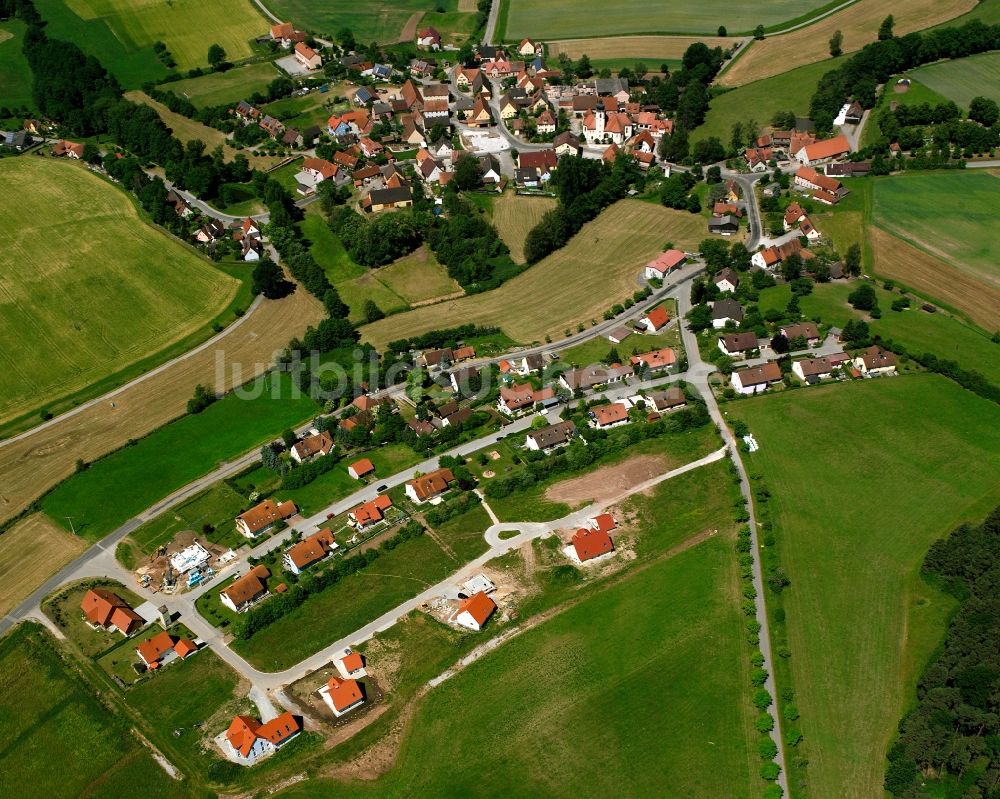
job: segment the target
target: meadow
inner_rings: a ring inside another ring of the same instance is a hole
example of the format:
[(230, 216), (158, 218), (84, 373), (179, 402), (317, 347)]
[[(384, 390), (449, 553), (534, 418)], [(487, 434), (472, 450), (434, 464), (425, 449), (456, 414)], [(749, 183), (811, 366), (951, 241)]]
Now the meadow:
[[(786, 72), (797, 67), (829, 59), (828, 40), (839, 29), (843, 35), (843, 52), (849, 53), (860, 49), (866, 44), (876, 39), (879, 26), (888, 13), (883, 0), (860, 0), (846, 8), (803, 28), (755, 42), (720, 75), (718, 83), (728, 86), (738, 86)], [(899, 36), (953, 19), (975, 7), (977, 0), (910, 0), (891, 9), (895, 21), (894, 32)]]
[(64, 3), (57, 0), (40, 0), (36, 5), (45, 20), (50, 37), (74, 42), (85, 51), (98, 57), (104, 66), (127, 88), (135, 88), (147, 81), (161, 79), (168, 71), (151, 48), (155, 41), (163, 41), (180, 71), (207, 66), (207, 51), (212, 44), (221, 44), (230, 61), (252, 56), (251, 40), (268, 32), (269, 23), (256, 7), (237, 0), (217, 0), (209, 4), (195, 0), (172, 0), (168, 4), (149, 0), (70, 0)]
[[(499, 325), (510, 338), (525, 343), (542, 340), (547, 335), (558, 336), (568, 328), (598, 318), (613, 304), (631, 296), (638, 287), (637, 277), (643, 265), (670, 241), (680, 247), (693, 248), (704, 237), (703, 218), (649, 203), (626, 200), (609, 207), (595, 220), (586, 224), (566, 246), (495, 290), (406, 312), (363, 327), (362, 338), (379, 347), (390, 341), (434, 329), (453, 326), (455, 318), (470, 323)], [(560, 290), (553, 293), (552, 286), (559, 286)]]
[(283, 74), (270, 62), (259, 62), (236, 67), (224, 72), (216, 72), (167, 84), (161, 87), (189, 100), (198, 108), (202, 108), (226, 104), (234, 104), (256, 91), (264, 92), (269, 83)]
[(0, 752), (0, 791), (6, 796), (40, 799), (57, 796), (117, 796), (122, 787), (140, 785), (148, 795), (167, 798), (191, 796), (188, 782), (172, 780), (131, 732), (126, 721), (107, 709), (93, 690), (62, 657), (49, 633), (31, 622), (12, 631), (0, 643), (0, 712), (10, 739)]
[[(749, 660), (738, 602), (736, 562), (732, 549), (731, 493), (722, 486), (728, 479), (723, 464), (715, 464), (630, 501), (623, 512), (633, 518), (638, 558), (627, 571), (605, 581), (541, 567), (541, 561), (562, 561), (547, 541), (534, 546), (534, 566), (509, 556), (495, 565), (509, 572), (519, 570), (542, 594), (518, 601), (517, 612), (531, 624), (529, 609), (548, 603), (551, 615), (433, 689), (421, 702), (390, 770), (376, 780), (345, 783), (313, 780), (308, 787), (289, 788), (282, 796), (495, 796), (500, 795), (597, 797), (614, 793), (637, 797), (760, 797), (764, 784), (757, 776), (756, 733), (751, 732), (754, 712), (749, 701)], [(408, 667), (423, 666), (424, 636)], [(370, 658), (385, 649), (369, 645)], [(719, 533), (696, 543), (710, 529)], [(434, 650), (449, 645), (432, 641)]]
[(496, 198), (492, 205), (492, 221), (501, 238), (510, 250), (511, 258), (517, 263), (524, 263), (524, 244), (527, 234), (541, 219), (544, 214), (556, 206), (556, 199), (548, 197), (530, 197), (507, 192)]
[(808, 760), (806, 784), (807, 795), (823, 799), (863, 799), (881, 794), (886, 752), (902, 713), (912, 700), (917, 677), (944, 634), (952, 601), (919, 579), (919, 567), (930, 544), (962, 521), (981, 518), (1000, 498), (996, 477), (1000, 464), (1000, 408), (935, 375), (912, 375), (789, 392), (729, 405), (729, 416), (746, 420), (761, 449), (746, 460), (749, 473), (762, 475), (769, 492), (780, 560), (792, 584), (782, 593), (790, 651), (790, 668)]
[[(41, 508), (57, 523), (68, 528), (66, 517), (73, 517), (76, 533), (90, 542), (99, 539), (139, 512), (222, 463), (274, 438), (283, 430), (307, 420), (318, 408), (317, 402), (306, 396), (292, 397), (292, 379), (289, 373), (272, 373), (260, 379), (260, 396), (244, 399), (237, 393), (230, 393), (197, 415), (187, 415), (155, 431), (146, 437), (107, 456), (61, 483), (41, 501)], [(126, 493), (120, 489), (123, 485), (131, 487)]]
[(651, 4), (642, 0), (629, 0), (618, 4), (612, 9), (594, 0), (583, 2), (560, 0), (542, 4), (528, 0), (506, 0), (508, 6), (506, 27), (497, 33), (504, 41), (530, 37), (542, 40), (635, 33), (715, 33), (720, 24), (724, 24), (732, 35), (753, 30), (759, 23), (769, 27), (801, 17), (806, 17), (829, 4), (821, 0), (806, 0), (802, 3), (791, 0), (768, 0), (754, 3), (749, 0), (736, 0), (726, 5), (725, 9), (695, 0), (679, 0), (668, 5)]
[[(7, 189), (0, 198), (0, 215), (6, 220), (0, 239), (0, 339), (18, 345), (4, 348), (0, 356), (6, 378), (0, 402), (0, 421), (6, 421), (79, 390), (198, 333), (207, 334), (209, 324), (226, 311), (241, 284), (168, 235), (142, 222), (133, 203), (123, 192), (84, 169), (45, 158), (5, 159), (0, 166), (0, 178)], [(113, 251), (117, 256), (110, 261), (101, 255)], [(101, 309), (99, 314), (79, 313), (86, 309)]]
[(0, 24), (0, 99), (0, 104), (12, 111), (22, 106), (34, 108), (31, 91), (32, 87), (32, 76), (28, 64), (21, 51), (27, 25), (18, 20), (9, 20)]
[[(443, 4), (432, 0), (377, 0), (363, 5), (341, 4), (319, 4), (311, 0), (277, 0), (268, 5), (272, 12), (281, 17), (316, 33), (333, 35), (342, 28), (350, 28), (358, 42), (395, 43), (401, 39), (404, 29), (414, 16), (419, 20), (423, 14), (431, 15), (426, 24), (433, 24), (431, 13), (438, 4), (455, 11), (457, 7), (457, 0), (447, 0)], [(410, 41), (411, 35), (404, 40)]]
[(691, 140), (696, 141), (715, 136), (728, 147), (733, 124), (754, 121), (757, 128), (770, 124), (771, 119), (777, 111), (790, 111), (802, 117), (808, 116), (811, 98), (822, 75), (839, 64), (842, 59), (829, 59), (822, 62), (799, 67), (777, 75), (752, 82), (713, 97), (704, 123), (693, 132)]
[(965, 109), (974, 97), (983, 96), (1000, 102), (1000, 53), (992, 52), (933, 64), (919, 68), (910, 74), (930, 88)]

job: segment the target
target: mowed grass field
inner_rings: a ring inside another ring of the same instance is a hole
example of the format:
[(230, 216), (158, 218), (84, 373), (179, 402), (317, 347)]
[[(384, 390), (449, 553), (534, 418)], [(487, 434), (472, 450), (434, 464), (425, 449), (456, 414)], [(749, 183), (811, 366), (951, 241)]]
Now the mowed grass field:
[(268, 84), (276, 78), (282, 75), (271, 62), (249, 64), (231, 69), (225, 72), (215, 72), (195, 78), (191, 78), (166, 84), (163, 88), (189, 100), (197, 107), (201, 108), (238, 102), (256, 91), (265, 91)]
[(546, 335), (559, 336), (565, 329), (601, 316), (607, 308), (633, 294), (639, 287), (637, 280), (644, 264), (662, 250), (667, 241), (690, 250), (704, 237), (703, 217), (636, 200), (623, 200), (608, 208), (595, 220), (589, 223), (563, 248), (493, 291), (417, 309), (362, 327), (362, 337), (378, 348), (396, 339), (454, 325), (455, 321), (500, 326), (511, 339), (524, 343), (543, 340)]
[(0, 24), (0, 91), (1, 105), (7, 106), (11, 111), (24, 105), (30, 109), (34, 106), (31, 95), (32, 85), (32, 77), (30, 69), (21, 51), (27, 25), (18, 20), (9, 20)]
[(517, 263), (524, 263), (524, 245), (527, 234), (541, 219), (544, 214), (556, 206), (556, 198), (544, 197), (531, 197), (505, 192), (492, 204), (492, 221), (504, 243), (509, 247), (512, 259)]
[(239, 283), (170, 237), (144, 223), (126, 194), (81, 167), (44, 158), (19, 158), (0, 162), (0, 178), (6, 189), (0, 197), (0, 215), (5, 221), (0, 236), (0, 339), (8, 344), (0, 352), (5, 381), (0, 400), (0, 421), (5, 421), (67, 394), (71, 394), (202, 329), (226, 308), (239, 289)]
[(984, 96), (1000, 102), (1000, 52), (991, 52), (925, 66), (913, 71), (911, 75), (933, 90), (958, 104), (961, 108), (966, 109), (973, 97)]
[[(374, 0), (363, 5), (343, 3), (321, 4), (311, 0), (277, 0), (268, 6), (276, 15), (316, 33), (334, 35), (336, 31), (344, 27), (350, 28), (358, 42), (393, 43), (399, 41), (411, 17), (431, 12), (440, 4), (453, 11), (457, 9), (457, 0), (445, 0), (444, 4), (432, 0)], [(412, 26), (415, 34), (416, 23)], [(406, 41), (413, 39), (411, 34)], [(432, 20), (427, 23), (434, 25)]]
[(126, 721), (110, 712), (90, 687), (84, 684), (71, 665), (62, 659), (51, 636), (36, 623), (20, 626), (0, 641), (0, 714), (10, 739), (0, 751), (0, 793), (25, 799), (48, 799), (55, 796), (108, 797), (123, 795), (128, 786), (142, 785), (146, 795), (168, 798), (190, 796), (188, 782), (171, 780), (129, 729)]
[(860, 0), (845, 9), (798, 30), (756, 41), (722, 73), (718, 80), (721, 85), (738, 86), (785, 72), (796, 67), (829, 59), (828, 40), (839, 29), (844, 37), (842, 48), (845, 53), (856, 51), (876, 39), (879, 26), (890, 12), (895, 20), (894, 33), (899, 36), (953, 19), (975, 7), (977, 0), (910, 0), (887, 10), (884, 0)]
[(635, 36), (617, 36), (596, 38), (566, 39), (547, 42), (549, 58), (557, 58), (560, 53), (564, 53), (575, 60), (585, 53), (590, 59), (599, 61), (609, 59), (643, 61), (650, 70), (658, 70), (661, 62), (672, 62), (680, 60), (690, 45), (701, 41), (711, 48), (720, 47), (726, 49), (734, 43), (729, 38), (711, 37), (637, 35)]
[(69, 0), (62, 2), (43, 0), (38, 9), (47, 23), (51, 38), (64, 38), (99, 57), (107, 68), (128, 88), (139, 86), (145, 81), (165, 75), (167, 70), (160, 62), (152, 49), (153, 42), (163, 41), (181, 71), (207, 65), (207, 50), (213, 43), (221, 44), (230, 60), (241, 59), (252, 55), (251, 40), (268, 32), (270, 24), (256, 7), (242, 0), (215, 0), (209, 3), (193, 0)]
[(86, 546), (82, 539), (72, 535), (53, 523), (42, 514), (36, 513), (24, 519), (3, 534), (4, 546), (0, 553), (0, 615), (5, 614), (40, 586), (49, 575), (63, 566), (84, 550)]
[(765, 0), (761, 2), (738, 0), (726, 4), (724, 8), (695, 0), (677, 0), (668, 4), (651, 3), (646, 0), (625, 0), (610, 7), (595, 0), (556, 0), (541, 4), (533, 0), (506, 0), (509, 4), (506, 29), (497, 33), (505, 40), (518, 40), (523, 37), (547, 40), (568, 37), (580, 37), (647, 32), (654, 33), (715, 33), (720, 25), (725, 25), (731, 34), (750, 31), (758, 24), (771, 26), (807, 15), (827, 4), (822, 0)]
[(884, 754), (926, 662), (943, 637), (951, 601), (921, 581), (918, 570), (929, 545), (961, 522), (980, 518), (1000, 500), (1000, 408), (935, 375), (914, 375), (815, 388), (757, 399), (730, 406), (730, 416), (746, 420), (761, 449), (746, 460), (751, 473), (761, 473), (769, 489), (782, 562), (792, 584), (783, 594), (791, 652), (790, 664), (808, 759), (808, 795), (820, 799), (866, 799), (881, 795), (885, 766)]

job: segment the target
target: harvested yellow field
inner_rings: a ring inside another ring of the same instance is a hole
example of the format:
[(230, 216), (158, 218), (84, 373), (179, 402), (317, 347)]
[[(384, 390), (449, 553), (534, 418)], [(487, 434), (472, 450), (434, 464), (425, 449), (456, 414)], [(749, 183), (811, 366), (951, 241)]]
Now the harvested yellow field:
[[(166, 106), (151, 98), (142, 91), (134, 90), (125, 93), (126, 98), (133, 102), (147, 105), (153, 108), (178, 139), (184, 142), (197, 139), (206, 144), (206, 150), (210, 151), (220, 144), (224, 146), (225, 157), (228, 162), (239, 152), (227, 143), (227, 136), (223, 132), (171, 111)], [(258, 156), (244, 151), (252, 168), (266, 170), (280, 162), (282, 158), (275, 156)]]
[(597, 219), (587, 224), (566, 246), (495, 290), (398, 314), (361, 328), (363, 339), (380, 348), (391, 341), (437, 329), (468, 323), (499, 326), (513, 340), (523, 343), (541, 342), (548, 335), (560, 338), (566, 329), (601, 317), (607, 308), (633, 294), (639, 287), (638, 279), (644, 264), (662, 250), (667, 241), (691, 250), (706, 236), (703, 217), (636, 200), (622, 200), (604, 211)]
[(556, 199), (548, 197), (530, 197), (507, 192), (497, 199), (493, 207), (493, 222), (500, 236), (510, 249), (512, 259), (517, 263), (524, 263), (524, 244), (527, 234), (540, 220), (544, 214), (556, 206)]
[(0, 537), (0, 616), (7, 613), (36, 589), (53, 573), (59, 570), (88, 546), (84, 540), (62, 529), (42, 513), (36, 513), (25, 518)]
[[(626, 59), (633, 58), (642, 59), (675, 60), (680, 59), (691, 44), (702, 42), (711, 48), (720, 47), (725, 49), (733, 45), (734, 39), (708, 37), (649, 35), (637, 35), (559, 40), (547, 42), (550, 56), (557, 58), (560, 53), (566, 53), (571, 59), (577, 59), (584, 54), (593, 59)], [(648, 65), (651, 69), (658, 67), (658, 63)]]
[(466, 13), (476, 13), (477, 9), (477, 4), (476, 0), (458, 0), (457, 12)]
[[(39, 495), (73, 472), (77, 459), (91, 461), (185, 413), (186, 403), (199, 383), (222, 391), (244, 382), (264, 371), (293, 336), (301, 336), (309, 325), (316, 325), (324, 316), (322, 304), (301, 288), (282, 300), (264, 300), (229, 328), (228, 332), (146, 378), (130, 383), (111, 398), (99, 400), (70, 416), (58, 420), (52, 425), (0, 443), (0, 523), (24, 510)], [(220, 375), (219, 363), (226, 368)]]
[(989, 332), (1000, 327), (1000, 290), (990, 284), (951, 265), (946, 259), (933, 256), (905, 242), (896, 236), (872, 225), (869, 232), (874, 257), (875, 269), (879, 277), (892, 279), (926, 296), (933, 298), (965, 314), (976, 324)]
[(830, 57), (828, 43), (835, 31), (840, 30), (844, 36), (843, 49), (845, 53), (856, 51), (876, 39), (879, 26), (888, 14), (894, 15), (896, 35), (901, 35), (940, 24), (965, 13), (977, 5), (977, 0), (908, 0), (888, 7), (884, 0), (860, 0), (844, 10), (798, 30), (756, 41), (723, 74), (717, 82), (726, 86), (737, 86), (786, 72), (794, 68), (824, 60)]
[(461, 286), (448, 275), (445, 267), (438, 262), (433, 253), (428, 247), (422, 246), (413, 252), (373, 272), (374, 277), (409, 303), (420, 303), (434, 300), (440, 297), (464, 293)]

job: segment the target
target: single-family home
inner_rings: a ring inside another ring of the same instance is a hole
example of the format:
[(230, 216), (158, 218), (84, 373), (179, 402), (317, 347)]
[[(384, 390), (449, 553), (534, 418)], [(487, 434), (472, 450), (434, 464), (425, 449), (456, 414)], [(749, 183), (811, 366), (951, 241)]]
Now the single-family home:
[(479, 68), (466, 68), (459, 65), (455, 71), (455, 82), (458, 87), (462, 89), (469, 89), (480, 73)]
[(781, 257), (778, 249), (775, 245), (762, 249), (755, 253), (751, 257), (751, 264), (761, 269), (772, 269), (780, 263)]
[(271, 26), (270, 31), (271, 39), (286, 49), (291, 46), (293, 42), (303, 41), (306, 37), (304, 33), (295, 30), (291, 22), (286, 22), (277, 24)]
[(589, 420), (589, 426), (596, 429), (607, 429), (629, 423), (628, 409), (624, 404), (615, 402), (593, 407), (588, 412)]
[(718, 347), (725, 354), (732, 357), (745, 358), (751, 352), (759, 349), (757, 337), (755, 333), (751, 332), (742, 332), (721, 336), (718, 340)]
[(81, 601), (81, 609), (87, 621), (91, 626), (100, 627), (111, 632), (117, 631), (127, 636), (144, 626), (145, 620), (124, 600), (112, 591), (102, 587), (96, 587), (88, 590)]
[(155, 670), (165, 662), (177, 658), (183, 659), (197, 651), (198, 647), (190, 640), (174, 636), (166, 631), (162, 631), (152, 637), (140, 643), (135, 651), (147, 668)]
[(52, 154), (55, 156), (65, 156), (74, 159), (82, 159), (85, 145), (81, 143), (64, 140), (60, 140), (52, 147)]
[(329, 431), (325, 431), (307, 436), (292, 446), (290, 452), (291, 459), (300, 464), (314, 457), (322, 457), (331, 453), (334, 447), (334, 441)]
[(430, 26), (422, 29), (417, 32), (416, 41), (417, 46), (425, 49), (436, 50), (440, 49), (441, 43), (441, 34), (434, 28)]
[(718, 217), (713, 217), (708, 220), (708, 231), (711, 233), (724, 236), (730, 236), (739, 231), (739, 221), (737, 217), (730, 214)]
[(683, 390), (678, 387), (672, 387), (662, 391), (652, 392), (645, 396), (645, 402), (658, 412), (663, 412), (677, 410), (687, 405), (687, 398)]
[(813, 241), (821, 237), (821, 233), (815, 227), (808, 217), (804, 217), (799, 224), (799, 229), (800, 235), (804, 235), (808, 240)]
[(563, 421), (555, 424), (530, 431), (526, 437), (525, 448), (534, 451), (546, 451), (569, 444), (575, 435), (576, 431), (575, 424), (571, 421)]
[(719, 217), (727, 215), (733, 215), (740, 219), (744, 213), (738, 204), (730, 202), (716, 201), (713, 205), (712, 213), (714, 217)]
[(332, 676), (319, 690), (318, 693), (337, 718), (364, 704), (364, 697), (360, 685), (355, 679), (341, 679), (336, 676)]
[(744, 311), (742, 307), (736, 300), (726, 298), (715, 301), (712, 305), (712, 324), (715, 329), (723, 329), (730, 321), (738, 324), (742, 322), (744, 317)]
[(299, 64), (304, 68), (311, 71), (318, 69), (322, 66), (322, 58), (318, 53), (304, 42), (296, 42), (294, 49), (294, 55)]
[(833, 367), (828, 357), (821, 357), (819, 358), (802, 360), (793, 362), (792, 367), (793, 373), (801, 380), (812, 383), (831, 377)]
[(372, 190), (369, 195), (369, 211), (374, 212), (379, 212), (383, 210), (410, 207), (413, 203), (411, 189), (406, 185), (398, 187)]
[(550, 110), (546, 108), (536, 119), (536, 129), (538, 134), (545, 135), (554, 134), (556, 129), (556, 122), (555, 118)]
[(480, 127), (492, 125), (493, 121), (487, 101), (482, 96), (478, 96), (474, 102), (472, 109), (465, 120), (467, 124), (473, 127)]
[(374, 499), (364, 503), (348, 512), (348, 523), (359, 531), (367, 529), (385, 520), (385, 511), (392, 507), (392, 499), (386, 495), (377, 495)]
[(800, 337), (805, 340), (806, 344), (811, 347), (817, 345), (820, 340), (819, 331), (816, 324), (811, 322), (784, 325), (779, 328), (779, 332), (790, 342)]
[(241, 241), (241, 257), (244, 262), (256, 262), (260, 260), (263, 255), (264, 251), (263, 243), (258, 238), (246, 237)]
[(456, 480), (450, 468), (440, 468), (430, 473), (415, 478), (405, 483), (405, 493), (415, 504), (421, 504), (443, 494), (448, 490), (448, 486)]
[(735, 292), (740, 282), (737, 273), (729, 267), (725, 267), (713, 277), (713, 282), (721, 293), (731, 293)]
[(813, 165), (850, 154), (850, 145), (846, 136), (842, 134), (831, 139), (819, 141), (809, 144), (792, 153), (796, 160), (805, 165)]
[(277, 502), (271, 499), (267, 499), (236, 517), (236, 530), (246, 537), (251, 539), (267, 531), (280, 520), (285, 520), (299, 512), (293, 501)]
[(568, 552), (574, 561), (581, 564), (610, 556), (614, 550), (613, 542), (607, 531), (599, 528), (579, 528), (571, 539), (571, 545)]
[(537, 43), (528, 38), (523, 38), (518, 46), (517, 51), (518, 54), (527, 58), (533, 58), (536, 56), (541, 55), (543, 51), (542, 44), (539, 42)]
[(776, 362), (770, 361), (762, 365), (751, 367), (734, 372), (731, 377), (732, 386), (737, 392), (743, 395), (749, 395), (763, 392), (771, 385), (781, 381), (782, 377), (780, 368)]
[(595, 385), (616, 383), (634, 375), (634, 369), (630, 366), (610, 367), (594, 366), (572, 369), (567, 371), (560, 375), (559, 380), (564, 387), (571, 391), (592, 389)]
[(503, 413), (510, 416), (522, 411), (533, 409), (536, 404), (553, 405), (558, 401), (553, 388), (547, 387), (537, 390), (529, 383), (506, 386), (501, 386), (497, 407)]
[(747, 148), (744, 153), (744, 157), (748, 167), (751, 171), (757, 173), (764, 172), (768, 169), (769, 163), (773, 158), (774, 154), (772, 148)]
[(264, 724), (252, 717), (241, 715), (235, 717), (225, 735), (225, 742), (230, 758), (244, 765), (251, 765), (272, 754), (297, 736), (303, 730), (298, 718), (287, 712)]
[(331, 530), (324, 528), (293, 545), (284, 553), (283, 560), (284, 568), (288, 571), (297, 575), (312, 565), (324, 559), (336, 551), (339, 547)]
[(853, 366), (864, 375), (872, 376), (892, 374), (896, 373), (897, 367), (897, 358), (895, 354), (876, 345), (873, 345), (863, 351), (853, 359)]
[(539, 354), (532, 354), (514, 359), (511, 363), (512, 370), (523, 376), (533, 373), (540, 372), (544, 367), (544, 358)]
[(660, 306), (649, 312), (638, 320), (637, 325), (645, 328), (645, 332), (650, 334), (658, 332), (669, 323), (670, 317), (666, 307)]
[(367, 458), (363, 458), (349, 465), (347, 470), (349, 475), (355, 480), (359, 480), (366, 476), (375, 474), (375, 467), (371, 460)]
[(481, 591), (461, 601), (456, 611), (451, 618), (452, 622), (473, 631), (479, 632), (496, 609), (496, 603), (485, 593)]
[(240, 613), (267, 596), (268, 592), (266, 581), (270, 576), (270, 570), (265, 566), (261, 564), (254, 567), (246, 574), (238, 578), (220, 592), (220, 601), (234, 612)]
[(673, 270), (681, 267), (686, 261), (687, 256), (683, 251), (676, 249), (669, 249), (659, 255), (654, 259), (646, 264), (644, 271), (644, 278), (648, 280), (651, 279), (658, 279), (663, 280)]
[(792, 202), (787, 208), (784, 215), (784, 228), (787, 232), (799, 224), (803, 220), (807, 218), (805, 213), (798, 202)]
[(630, 362), (637, 371), (644, 369), (652, 371), (661, 371), (675, 367), (677, 363), (677, 359), (675, 351), (671, 348), (667, 347), (631, 356)]
[(578, 137), (570, 131), (566, 131), (557, 135), (553, 141), (553, 146), (557, 156), (569, 155), (578, 156), (582, 153), (582, 148)]

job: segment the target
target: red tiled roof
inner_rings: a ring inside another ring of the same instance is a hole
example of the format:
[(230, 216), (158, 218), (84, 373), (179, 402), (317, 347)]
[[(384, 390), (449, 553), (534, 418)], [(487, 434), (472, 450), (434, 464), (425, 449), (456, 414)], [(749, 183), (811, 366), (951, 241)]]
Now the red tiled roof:
[(604, 405), (595, 407), (590, 410), (594, 416), (598, 424), (602, 426), (626, 420), (628, 417), (628, 410), (622, 403), (611, 403)]
[(327, 683), (328, 694), (333, 705), (338, 711), (343, 711), (355, 704), (364, 697), (357, 681), (353, 679), (342, 680), (334, 675)]
[(578, 558), (582, 563), (613, 551), (613, 543), (607, 532), (600, 529), (591, 529), (581, 528), (573, 535), (572, 543)]
[(668, 323), (670, 318), (668, 312), (665, 307), (661, 306), (649, 312), (646, 316), (646, 318), (654, 330), (658, 330)]
[(362, 656), (357, 652), (352, 651), (350, 654), (345, 656), (341, 661), (346, 672), (350, 674), (363, 668), (364, 664)]
[(376, 470), (371, 460), (367, 458), (363, 458), (351, 464), (348, 468), (351, 470), (359, 477), (372, 473)]
[(446, 468), (442, 468), (407, 482), (407, 485), (411, 485), (418, 498), (423, 500), (444, 492), (449, 484), (455, 480), (454, 476), (451, 470)]
[(479, 626), (483, 625), (496, 609), (496, 603), (483, 592), (478, 592), (460, 603), (457, 614), (468, 612)]

